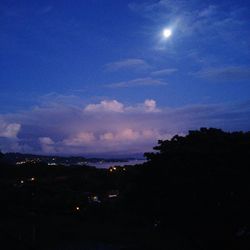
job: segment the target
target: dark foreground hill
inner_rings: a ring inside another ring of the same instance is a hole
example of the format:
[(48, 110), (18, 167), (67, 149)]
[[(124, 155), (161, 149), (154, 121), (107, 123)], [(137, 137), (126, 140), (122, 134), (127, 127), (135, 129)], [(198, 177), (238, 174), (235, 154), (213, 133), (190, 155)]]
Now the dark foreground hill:
[(184, 137), (176, 136), (170, 140), (162, 141), (155, 147), (156, 153), (145, 153), (149, 161), (143, 171), (143, 176), (137, 189), (138, 193), (143, 193), (142, 198), (138, 204), (138, 210), (142, 210), (152, 216), (155, 215), (160, 224), (159, 229), (162, 233), (173, 230), (181, 238), (186, 238), (188, 242), (193, 243), (193, 249), (248, 249), (250, 246), (250, 216), (249, 212), (250, 204), (250, 180), (250, 133), (236, 132), (230, 134), (218, 129), (208, 129), (204, 128), (197, 131), (190, 131), (188, 135)]
[(176, 136), (169, 140), (159, 142), (155, 149), (155, 153), (145, 153), (149, 161), (143, 165), (100, 169), (79, 167), (69, 168), (58, 166), (51, 168), (46, 165), (1, 166), (0, 185), (0, 214), (1, 224), (0, 233), (2, 244), (12, 243), (2, 249), (15, 249), (12, 245), (25, 249), (155, 249), (188, 250), (229, 249), (246, 250), (250, 249), (250, 133), (227, 133), (217, 129), (203, 129), (197, 131), (192, 131), (185, 137)]

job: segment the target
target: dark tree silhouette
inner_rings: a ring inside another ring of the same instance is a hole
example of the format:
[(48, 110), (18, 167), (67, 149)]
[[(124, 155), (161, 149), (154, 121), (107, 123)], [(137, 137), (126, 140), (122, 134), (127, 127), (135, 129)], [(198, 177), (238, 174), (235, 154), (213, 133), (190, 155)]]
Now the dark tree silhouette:
[[(246, 250), (250, 249), (250, 144), (250, 132), (225, 132), (219, 129), (211, 128), (202, 128), (197, 131), (191, 131), (185, 136), (176, 135), (170, 140), (160, 140), (152, 153), (144, 153), (148, 160), (144, 165), (117, 167), (116, 171), (83, 167), (70, 167), (56, 166), (52, 168), (41, 162), (35, 166), (30, 163), (22, 167), (9, 164), (5, 156), (1, 162), (0, 187), (0, 203), (5, 205), (0, 207), (0, 211), (3, 219), (8, 218), (6, 223), (15, 225), (17, 216), (33, 223), (35, 216), (40, 227), (45, 221), (46, 227), (41, 238), (42, 242), (50, 244), (48, 235), (53, 231), (53, 238), (61, 244), (61, 237), (70, 228), (73, 238), (79, 233), (78, 239), (82, 240), (83, 235), (94, 235), (94, 240), (102, 239), (104, 233), (106, 239), (119, 240), (135, 244), (130, 249), (171, 249), (196, 250), (225, 249)], [(56, 218), (58, 214), (66, 227), (58, 225), (56, 231), (49, 227), (51, 218)], [(102, 202), (93, 203), (91, 196), (98, 196)], [(113, 199), (107, 198), (109, 193), (118, 193), (118, 197)], [(31, 183), (30, 176), (35, 176), (37, 181)], [(71, 210), (76, 206), (81, 207), (80, 211)]]
[(241, 132), (232, 132), (234, 133), (224, 132), (219, 129), (209, 128), (211, 129), (202, 128), (198, 131), (189, 131), (188, 135), (184, 137), (176, 135), (171, 140), (161, 141), (163, 140), (158, 141), (158, 146), (154, 147), (155, 150), (159, 151), (159, 153), (145, 153), (145, 156), (150, 160), (159, 155), (162, 156), (172, 153), (192, 153), (215, 154), (227, 154), (231, 153), (236, 154), (238, 153), (243, 154), (250, 153), (250, 132), (245, 133)]
[(154, 148), (157, 152), (145, 153), (148, 162), (145, 167), (143, 180), (140, 183), (141, 187), (140, 191), (145, 193), (144, 202), (148, 204), (148, 214), (153, 213), (155, 217), (161, 218), (162, 226), (175, 228), (181, 235), (185, 234), (202, 249), (224, 249), (228, 247), (236, 249), (248, 249), (250, 246), (250, 241), (247, 235), (250, 234), (250, 218), (248, 210), (249, 205), (250, 183), (248, 180), (250, 176), (250, 133), (238, 132), (225, 132), (219, 129), (211, 128), (202, 128), (198, 131), (189, 131), (188, 136), (175, 136), (170, 140), (158, 141), (158, 145)]

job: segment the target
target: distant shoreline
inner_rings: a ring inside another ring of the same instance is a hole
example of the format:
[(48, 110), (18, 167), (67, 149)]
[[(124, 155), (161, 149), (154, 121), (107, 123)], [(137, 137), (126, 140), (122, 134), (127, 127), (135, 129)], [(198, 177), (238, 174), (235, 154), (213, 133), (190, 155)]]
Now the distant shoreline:
[(145, 161), (146, 163), (146, 160), (140, 159), (133, 159), (135, 160), (119, 161), (115, 162), (115, 161), (104, 162), (102, 163), (98, 162), (88, 163), (87, 166), (93, 166), (97, 168), (107, 168), (117, 166), (118, 166), (135, 165), (144, 163)]
[(11, 153), (6, 153), (3, 158), (8, 162), (17, 165), (34, 164), (38, 164), (43, 163), (49, 166), (60, 166), (58, 165), (67, 166), (90, 166), (98, 168), (108, 168), (114, 166), (134, 165), (138, 164), (142, 164), (146, 159), (129, 157), (125, 158), (88, 158), (80, 156), (74, 156), (64, 157), (60, 156), (38, 155), (31, 154)]

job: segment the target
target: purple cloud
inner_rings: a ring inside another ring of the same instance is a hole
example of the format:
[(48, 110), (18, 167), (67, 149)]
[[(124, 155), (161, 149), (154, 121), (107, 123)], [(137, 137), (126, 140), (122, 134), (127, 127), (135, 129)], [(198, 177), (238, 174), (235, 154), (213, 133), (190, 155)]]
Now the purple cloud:
[(175, 108), (167, 107), (157, 107), (156, 101), (152, 99), (148, 99), (143, 102), (131, 106), (116, 100), (104, 100), (98, 103), (90, 103), (86, 105), (73, 106), (61, 102), (52, 104), (46, 105), (43, 104), (27, 111), (13, 114), (0, 115), (0, 149), (4, 151), (12, 151), (36, 153), (51, 154), (83, 155), (104, 154), (122, 154), (141, 153), (151, 150), (156, 143), (158, 139), (165, 139), (170, 138), (176, 134), (184, 134), (190, 129), (197, 129), (204, 126), (222, 128), (228, 130), (249, 130), (250, 107), (249, 103), (229, 105), (221, 104), (193, 105)]

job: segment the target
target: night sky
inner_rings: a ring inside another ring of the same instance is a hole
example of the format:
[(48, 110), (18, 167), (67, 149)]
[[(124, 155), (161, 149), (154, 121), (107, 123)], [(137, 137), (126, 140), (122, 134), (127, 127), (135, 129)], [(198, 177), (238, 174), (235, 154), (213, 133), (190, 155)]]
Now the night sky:
[(0, 59), (0, 150), (4, 152), (12, 151), (26, 153), (69, 155), (127, 155), (149, 151), (156, 144), (158, 139), (167, 139), (176, 134), (185, 135), (188, 130), (203, 127), (212, 127), (221, 128), (227, 131), (250, 130), (250, 1), (236, 0), (205, 1), (201, 0), (162, 0), (158, 1), (128, 0), (57, 0), (51, 1), (13, 0), (0, 0)]

